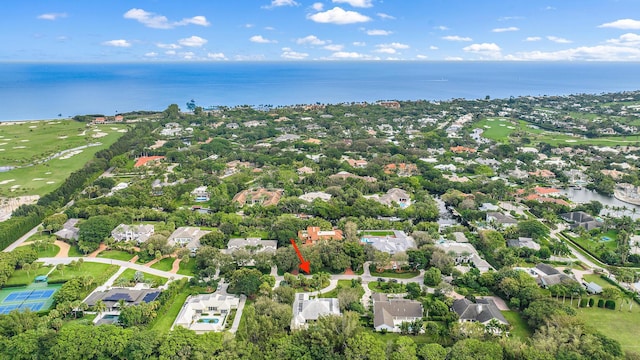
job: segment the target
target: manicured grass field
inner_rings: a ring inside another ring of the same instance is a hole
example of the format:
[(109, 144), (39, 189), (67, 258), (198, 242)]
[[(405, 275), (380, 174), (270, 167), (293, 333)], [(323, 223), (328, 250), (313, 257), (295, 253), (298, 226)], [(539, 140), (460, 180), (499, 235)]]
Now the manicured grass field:
[[(321, 298), (336, 298), (340, 289), (347, 288), (351, 288), (351, 280), (338, 280), (338, 284), (337, 288), (331, 291), (322, 294), (317, 297)], [(360, 296), (361, 298), (364, 294), (364, 290), (361, 285), (356, 289), (359, 289)]]
[[(166, 284), (166, 283), (168, 279), (167, 278), (143, 272), (145, 282), (153, 283), (161, 285)], [(123, 279), (127, 279), (131, 280), (133, 279), (136, 272), (136, 270), (132, 269), (126, 269), (115, 281), (115, 283), (118, 283), (118, 280)]]
[(411, 271), (398, 273), (398, 272), (388, 270), (383, 272), (377, 272), (373, 270), (371, 270), (371, 276), (374, 277), (385, 277), (403, 279), (409, 279), (417, 276), (420, 274), (419, 271)]
[(170, 257), (169, 258), (165, 258), (154, 264), (150, 267), (152, 268), (164, 271), (170, 271), (172, 268), (173, 263), (175, 259)]
[(640, 323), (640, 306), (636, 303), (633, 304), (632, 310), (630, 313), (628, 304), (622, 306), (623, 310), (617, 310), (620, 305), (619, 299), (616, 303), (616, 310), (603, 309), (597, 307), (576, 309), (578, 318), (582, 319), (585, 323), (591, 326), (607, 336), (619, 341), (624, 350), (638, 351), (640, 347), (637, 339), (638, 327)]
[(386, 289), (384, 289), (380, 286), (385, 284), (387, 283), (380, 283), (376, 281), (373, 281), (368, 283), (368, 285), (369, 289), (375, 292), (384, 293), (402, 293), (406, 291), (405, 286), (404, 284), (398, 283), (393, 285), (393, 287)]
[[(85, 124), (69, 120), (62, 121), (38, 121), (12, 125), (2, 126), (0, 134), (0, 150), (0, 164), (11, 166), (22, 166), (32, 164), (36, 165), (16, 169), (6, 172), (0, 173), (0, 196), (37, 195), (44, 195), (56, 189), (74, 171), (78, 170), (100, 150), (107, 148), (117, 140), (124, 133), (116, 131), (127, 127), (122, 125), (107, 125), (96, 127), (86, 127)], [(101, 145), (88, 147), (77, 153), (67, 153), (71, 156), (65, 160), (65, 155), (37, 164), (55, 153), (99, 142)], [(99, 133), (107, 133), (102, 137), (93, 137)], [(79, 137), (85, 129), (85, 134)]]
[(58, 253), (60, 251), (60, 247), (54, 244), (49, 244), (43, 246), (39, 248), (33, 248), (35, 249), (37, 253), (39, 258), (48, 257), (55, 257)]
[(151, 329), (159, 332), (166, 333), (169, 331), (172, 325), (180, 311), (186, 299), (190, 294), (190, 290), (188, 286), (177, 294), (173, 301), (171, 305), (166, 312), (157, 318), (157, 319), (152, 325)]
[(127, 261), (131, 260), (134, 256), (134, 255), (125, 251), (117, 250), (106, 250), (101, 252), (96, 256), (102, 258), (107, 258), (117, 260)]
[(70, 266), (65, 266), (63, 271), (55, 270), (49, 275), (49, 282), (57, 282), (61, 280), (68, 280), (74, 277), (81, 276), (91, 276), (96, 284), (102, 284), (120, 268), (116, 265), (97, 263), (83, 262), (77, 269)]
[(510, 331), (511, 335), (519, 338), (524, 341), (530, 337), (533, 333), (533, 332), (525, 320), (521, 316), (519, 312), (513, 311), (501, 311), (507, 321), (511, 324), (512, 328)]
[(612, 287), (616, 287), (600, 277), (600, 275), (592, 274), (594, 275), (585, 275), (583, 276), (583, 280), (587, 282), (593, 282), (599, 285), (603, 288)]
[(362, 236), (366, 235), (375, 236), (383, 236), (392, 235), (395, 233), (392, 231), (365, 231), (360, 234)]
[(69, 250), (69, 252), (68, 256), (71, 257), (82, 257), (86, 255), (80, 251), (78, 246), (76, 245), (72, 245)]
[(196, 263), (195, 259), (190, 259), (190, 260), (187, 264), (183, 261), (181, 261), (179, 266), (178, 274), (190, 276), (194, 276), (196, 271)]
[(6, 285), (10, 286), (27, 285), (32, 284), (36, 276), (41, 275), (45, 275), (52, 269), (48, 267), (40, 267), (35, 271), (31, 271), (30, 270), (28, 274), (25, 270), (15, 270), (11, 277), (10, 277), (6, 283)]
[[(406, 336), (408, 335), (402, 335), (398, 333), (388, 333), (376, 332), (374, 331), (371, 333), (386, 344), (395, 342), (400, 336)], [(433, 343), (437, 342), (435, 338), (428, 334), (421, 334), (415, 336), (411, 335), (407, 336), (409, 337), (418, 345), (422, 344), (426, 344)]]

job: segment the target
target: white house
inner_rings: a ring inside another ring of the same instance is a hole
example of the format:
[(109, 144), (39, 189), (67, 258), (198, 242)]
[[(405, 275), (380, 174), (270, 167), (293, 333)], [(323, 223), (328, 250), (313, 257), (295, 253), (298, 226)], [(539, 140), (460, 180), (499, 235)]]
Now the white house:
[(298, 293), (293, 304), (293, 316), (291, 326), (292, 329), (304, 328), (309, 321), (316, 321), (323, 316), (337, 316), (341, 315), (339, 307), (339, 303), (337, 298), (322, 298), (310, 299), (308, 293)]
[(171, 246), (178, 246), (190, 249), (194, 253), (200, 246), (200, 238), (210, 232), (210, 231), (201, 230), (199, 227), (179, 227), (172, 233), (168, 239), (168, 244)]
[(120, 224), (113, 230), (112, 230), (111, 234), (115, 241), (134, 241), (140, 244), (146, 241), (150, 237), (154, 234), (154, 225), (130, 225)]
[(198, 334), (214, 331), (218, 332), (224, 330), (228, 316), (232, 309), (237, 309), (240, 302), (240, 298), (233, 295), (224, 295), (217, 292), (212, 294), (205, 294), (189, 296), (186, 300), (172, 327), (180, 326), (194, 331)]

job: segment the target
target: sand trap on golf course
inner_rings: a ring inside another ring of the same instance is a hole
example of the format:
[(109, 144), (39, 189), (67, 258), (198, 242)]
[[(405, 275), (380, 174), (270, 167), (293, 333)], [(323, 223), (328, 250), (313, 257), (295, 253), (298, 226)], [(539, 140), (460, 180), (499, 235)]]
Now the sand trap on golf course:
[(10, 180), (6, 180), (0, 181), (0, 185), (4, 185), (15, 181), (15, 179), (8, 179)]

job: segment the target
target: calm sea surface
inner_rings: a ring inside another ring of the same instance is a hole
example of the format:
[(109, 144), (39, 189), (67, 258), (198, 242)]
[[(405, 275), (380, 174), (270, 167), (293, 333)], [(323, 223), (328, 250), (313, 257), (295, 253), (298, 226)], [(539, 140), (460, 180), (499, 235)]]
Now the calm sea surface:
[(444, 100), (454, 98), (477, 99), (488, 95), (494, 98), (527, 95), (562, 95), (580, 93), (598, 93), (640, 89), (640, 63), (593, 63), (417, 62), (271, 62), (242, 63), (63, 64), (0, 63), (0, 121), (13, 120), (47, 119), (85, 114), (111, 114), (136, 110), (163, 110), (173, 102), (184, 108), (187, 101), (194, 99), (198, 105), (205, 107), (219, 105), (283, 105), (320, 102), (329, 103), (393, 99), (402, 100)]

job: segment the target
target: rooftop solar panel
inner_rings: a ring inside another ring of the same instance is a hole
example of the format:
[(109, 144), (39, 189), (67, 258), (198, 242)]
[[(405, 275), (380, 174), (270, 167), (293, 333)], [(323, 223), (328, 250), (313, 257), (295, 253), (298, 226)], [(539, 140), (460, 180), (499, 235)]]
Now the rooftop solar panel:
[(148, 303), (154, 301), (160, 294), (159, 290), (158, 292), (152, 292), (147, 294), (143, 297), (142, 301)]
[(124, 300), (128, 302), (132, 302), (133, 300), (129, 294), (125, 293), (116, 293), (109, 295), (110, 296), (104, 298), (104, 301), (115, 301)]

